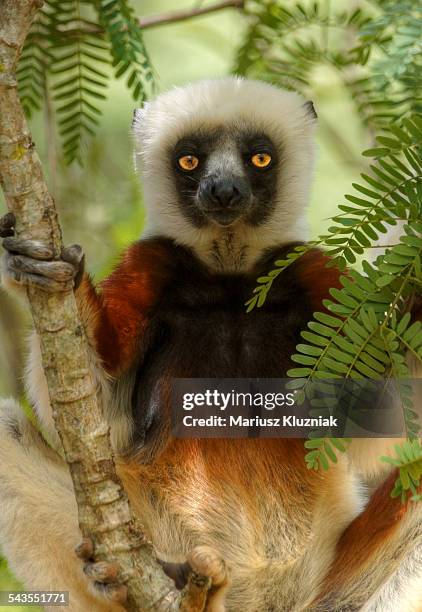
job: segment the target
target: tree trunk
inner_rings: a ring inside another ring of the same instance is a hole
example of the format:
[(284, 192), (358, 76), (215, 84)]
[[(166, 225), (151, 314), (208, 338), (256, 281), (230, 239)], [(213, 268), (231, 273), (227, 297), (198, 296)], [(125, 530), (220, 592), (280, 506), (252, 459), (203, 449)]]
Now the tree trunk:
[[(73, 482), (79, 511), (79, 524), (83, 535), (94, 539), (96, 559), (117, 563), (120, 568), (120, 579), (128, 588), (127, 610), (176, 610), (180, 608), (202, 611), (204, 602), (186, 608), (186, 602), (193, 598), (197, 601), (198, 581), (190, 581), (191, 588), (180, 595), (155, 558), (151, 545), (144, 538), (132, 516), (126, 494), (116, 473), (109, 437), (109, 429), (104, 420), (89, 365), (85, 333), (79, 319), (73, 292), (49, 294), (29, 287), (28, 296), (33, 320), (40, 339), (43, 365), (48, 385), (55, 423), (61, 439)], [(37, 10), (43, 4), (38, 0), (0, 0), (0, 182), (4, 192), (8, 208), (15, 214), (17, 221), (16, 231), (19, 236), (39, 240), (53, 247), (55, 254), (58, 258), (63, 244), (54, 202), (46, 187), (40, 162), (30, 135), (18, 97), (15, 71), (24, 41)]]

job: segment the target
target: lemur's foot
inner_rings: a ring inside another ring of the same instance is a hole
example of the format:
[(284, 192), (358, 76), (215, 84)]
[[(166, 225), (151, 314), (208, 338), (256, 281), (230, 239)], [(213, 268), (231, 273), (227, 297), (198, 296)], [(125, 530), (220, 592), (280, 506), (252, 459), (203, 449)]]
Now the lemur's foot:
[(227, 569), (224, 561), (214, 549), (208, 546), (197, 546), (188, 556), (187, 561), (194, 572), (203, 576), (209, 577), (212, 582), (212, 587), (218, 587), (227, 581)]
[(218, 587), (226, 582), (228, 578), (226, 565), (224, 561), (213, 548), (206, 546), (198, 546), (189, 554), (185, 563), (179, 563), (167, 562), (160, 560), (159, 561), (165, 572), (174, 582), (176, 587), (181, 590), (185, 587), (192, 572), (210, 578), (212, 583), (212, 587)]
[(4, 273), (20, 285), (35, 286), (48, 292), (67, 291), (78, 287), (82, 278), (84, 269), (84, 254), (82, 248), (78, 245), (72, 245), (63, 249), (59, 260), (53, 260), (53, 250), (39, 241), (17, 238), (14, 231), (15, 219), (13, 213), (8, 213), (0, 219), (0, 235), (3, 239), (2, 245), (6, 251)]
[(92, 581), (92, 585), (96, 594), (106, 598), (110, 601), (115, 603), (124, 604), (127, 598), (127, 586), (118, 582), (118, 565), (101, 561), (96, 562), (94, 559), (94, 546), (91, 538), (85, 538), (75, 551), (77, 556), (85, 562), (83, 569), (86, 576)]

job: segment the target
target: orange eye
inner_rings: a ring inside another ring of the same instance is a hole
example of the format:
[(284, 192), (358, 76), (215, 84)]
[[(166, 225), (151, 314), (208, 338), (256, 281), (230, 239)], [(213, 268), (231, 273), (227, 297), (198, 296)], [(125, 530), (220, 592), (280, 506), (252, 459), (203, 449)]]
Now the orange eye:
[(184, 156), (183, 156), (178, 159), (178, 163), (181, 168), (186, 171), (191, 171), (197, 168), (198, 164), (199, 164), (199, 160), (196, 156), (192, 155), (186, 155)]
[(251, 160), (253, 165), (258, 168), (266, 168), (270, 164), (272, 159), (271, 157), (272, 156), (267, 153), (258, 153), (252, 156)]

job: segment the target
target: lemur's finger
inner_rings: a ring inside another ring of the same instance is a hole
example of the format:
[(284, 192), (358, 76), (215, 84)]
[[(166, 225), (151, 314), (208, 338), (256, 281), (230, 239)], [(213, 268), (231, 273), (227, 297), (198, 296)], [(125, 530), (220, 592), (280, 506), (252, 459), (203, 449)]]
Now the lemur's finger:
[(0, 229), (0, 237), (3, 238), (14, 236), (14, 231), (11, 227), (11, 229), (3, 228), (4, 229)]
[(16, 222), (16, 218), (15, 216), (11, 211), (0, 217), (0, 226), (1, 228), (5, 227), (9, 228), (14, 227), (14, 226)]
[(7, 262), (8, 269), (12, 269), (16, 272), (20, 272), (32, 274), (37, 274), (58, 281), (64, 281), (72, 279), (75, 275), (76, 271), (72, 265), (63, 261), (45, 261), (37, 260), (21, 255), (9, 255)]
[(9, 266), (7, 271), (11, 278), (21, 285), (37, 287), (47, 292), (61, 292), (73, 290), (74, 284), (73, 279), (66, 281), (57, 281), (47, 277), (13, 270)]
[(3, 247), (9, 252), (27, 256), (39, 260), (51, 260), (54, 254), (51, 248), (38, 241), (13, 237), (6, 237), (3, 241)]
[(87, 560), (93, 557), (94, 551), (94, 544), (91, 538), (85, 537), (79, 545), (75, 549), (75, 553), (77, 557), (83, 560)]
[(0, 237), (6, 237), (14, 235), (14, 228), (16, 220), (14, 213), (9, 212), (0, 218)]
[(8, 237), (14, 235), (14, 227), (16, 220), (14, 214), (10, 212), (0, 218), (0, 237)]
[(80, 245), (75, 244), (67, 247), (62, 250), (61, 256), (64, 261), (68, 262), (74, 266), (76, 271), (74, 282), (74, 289), (78, 288), (82, 280), (84, 273), (85, 261), (85, 257), (83, 249)]
[(85, 564), (83, 570), (85, 574), (96, 582), (105, 583), (116, 583), (117, 581), (119, 570), (118, 565), (101, 561), (99, 562), (89, 562)]
[(69, 246), (62, 249), (61, 256), (62, 259), (77, 268), (80, 266), (81, 262), (84, 257), (84, 252), (81, 246), (77, 244), (74, 244)]
[(127, 597), (127, 588), (125, 585), (115, 584), (107, 584), (99, 582), (95, 582), (94, 585), (96, 589), (100, 592), (102, 596), (106, 597), (107, 599), (116, 603), (125, 604)]

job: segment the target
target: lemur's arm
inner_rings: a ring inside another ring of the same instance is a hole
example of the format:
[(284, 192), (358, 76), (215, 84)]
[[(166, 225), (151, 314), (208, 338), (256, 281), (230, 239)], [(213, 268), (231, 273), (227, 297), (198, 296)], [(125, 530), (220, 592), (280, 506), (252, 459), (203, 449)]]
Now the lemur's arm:
[(15, 217), (10, 213), (0, 219), (0, 233), (6, 253), (3, 269), (3, 283), (7, 288), (21, 292), (28, 285), (36, 286), (45, 291), (62, 291), (74, 288), (79, 311), (90, 342), (95, 349), (104, 367), (109, 374), (116, 375), (125, 370), (134, 357), (143, 352), (140, 340), (148, 322), (151, 310), (160, 295), (172, 269), (172, 259), (166, 242), (158, 239), (135, 243), (128, 248), (113, 273), (96, 288), (88, 274), (84, 273), (84, 255), (80, 246), (74, 245), (63, 249), (60, 260), (52, 260), (53, 254), (49, 248), (37, 241), (20, 239), (14, 236)]
[(135, 243), (126, 250), (119, 264), (108, 278), (101, 283), (97, 291), (88, 275), (84, 274), (81, 282), (75, 293), (80, 313), (90, 338), (108, 373), (117, 375), (128, 367), (134, 358), (142, 354), (142, 338), (150, 320), (151, 310), (158, 299), (171, 273), (171, 257), (165, 244), (159, 240), (152, 240)]

